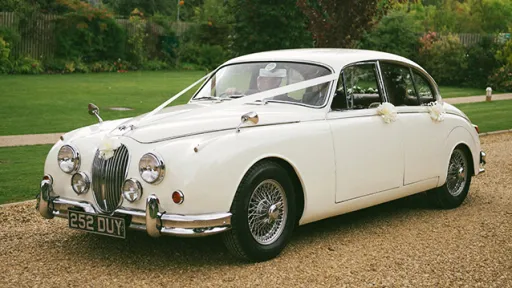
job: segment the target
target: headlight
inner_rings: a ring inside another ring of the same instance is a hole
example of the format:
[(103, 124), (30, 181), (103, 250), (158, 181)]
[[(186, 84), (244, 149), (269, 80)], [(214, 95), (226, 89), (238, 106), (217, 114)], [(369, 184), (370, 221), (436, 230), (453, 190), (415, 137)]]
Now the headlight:
[(165, 172), (165, 167), (162, 159), (154, 154), (150, 153), (146, 153), (148, 154), (143, 155), (139, 163), (139, 170), (141, 178), (145, 181), (151, 184), (156, 184), (160, 182), (164, 178)]
[(140, 183), (137, 180), (133, 179), (126, 179), (123, 185), (123, 197), (130, 202), (134, 202), (142, 197), (142, 187)]
[(63, 145), (65, 146), (62, 146), (58, 153), (58, 164), (61, 170), (66, 173), (70, 173), (74, 172), (78, 170), (80, 165), (80, 160), (78, 151), (72, 147), (68, 145)]
[(73, 175), (71, 180), (71, 184), (74, 191), (78, 194), (82, 194), (86, 193), (89, 189), (90, 185), (89, 177), (83, 172), (78, 172)]

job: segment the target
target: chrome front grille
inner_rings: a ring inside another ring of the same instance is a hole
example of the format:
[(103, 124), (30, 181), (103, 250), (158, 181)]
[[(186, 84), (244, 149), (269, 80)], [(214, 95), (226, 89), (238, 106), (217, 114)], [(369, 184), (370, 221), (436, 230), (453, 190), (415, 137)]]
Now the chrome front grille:
[(96, 202), (99, 208), (103, 212), (110, 213), (117, 209), (121, 203), (122, 197), (122, 186), (125, 179), (129, 158), (129, 154), (126, 146), (122, 145), (114, 151), (114, 156), (106, 160), (100, 158), (100, 153), (97, 149), (93, 162), (92, 173), (92, 186)]

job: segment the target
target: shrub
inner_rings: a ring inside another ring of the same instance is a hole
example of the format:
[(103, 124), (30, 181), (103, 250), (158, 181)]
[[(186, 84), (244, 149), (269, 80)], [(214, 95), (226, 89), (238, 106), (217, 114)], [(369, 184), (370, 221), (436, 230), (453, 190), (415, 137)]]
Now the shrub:
[(98, 62), (95, 62), (89, 65), (89, 70), (93, 72), (112, 72), (117, 71), (117, 67), (112, 63), (107, 61), (102, 61)]
[(150, 70), (155, 71), (168, 69), (169, 67), (170, 66), (166, 63), (162, 61), (158, 60), (150, 60), (146, 62), (143, 67), (144, 70)]
[(464, 72), (466, 77), (465, 84), (469, 86), (480, 87), (484, 87), (487, 83), (489, 75), (491, 75), (496, 68), (500, 67), (500, 63), (495, 55), (499, 49), (499, 45), (494, 43), (492, 38), (488, 37), (484, 37), (478, 44), (470, 46), (467, 50), (467, 68)]
[(10, 46), (8, 42), (6, 41), (0, 36), (0, 73), (5, 73), (9, 71), (10, 63), (9, 59), (10, 53)]
[(21, 37), (17, 31), (10, 27), (4, 26), (0, 26), (0, 36), (5, 42), (9, 43), (10, 47), (12, 47), (20, 42), (21, 38)]
[(57, 45), (56, 56), (66, 59), (72, 59), (82, 57), (87, 62), (106, 60), (114, 60), (124, 55), (125, 41), (126, 37), (125, 32), (116, 22), (107, 10), (95, 8), (84, 2), (71, 2), (65, 2), (69, 7), (71, 12), (66, 13), (62, 18), (57, 19), (55, 32)]
[(512, 65), (507, 65), (505, 66), (495, 70), (493, 74), (489, 77), (489, 83), (494, 90), (506, 92), (512, 92)]
[(435, 33), (428, 33), (420, 39), (419, 61), (423, 66), (436, 80), (440, 84), (449, 85), (462, 83), (465, 77), (464, 72), (467, 68), (466, 48), (461, 43), (458, 37), (452, 35), (440, 36)]
[(228, 53), (220, 46), (216, 45), (198, 45), (190, 43), (182, 45), (179, 49), (180, 62), (194, 64), (202, 68), (208, 69), (210, 70), (215, 68), (227, 60), (229, 57)]
[(24, 57), (22, 57), (11, 61), (11, 70), (10, 72), (14, 74), (39, 74), (43, 72), (44, 70), (41, 61), (32, 58), (28, 56)]
[(65, 69), (66, 61), (62, 59), (47, 59), (44, 63), (44, 70), (47, 71), (45, 72), (50, 74), (59, 73), (64, 73), (65, 71)]
[(144, 15), (136, 9), (131, 13), (131, 15), (129, 19), (131, 27), (132, 32), (128, 38), (128, 58), (135, 66), (141, 67), (147, 60), (147, 53), (145, 49), (145, 45), (146, 31), (145, 33), (146, 26), (146, 22), (140, 18)]

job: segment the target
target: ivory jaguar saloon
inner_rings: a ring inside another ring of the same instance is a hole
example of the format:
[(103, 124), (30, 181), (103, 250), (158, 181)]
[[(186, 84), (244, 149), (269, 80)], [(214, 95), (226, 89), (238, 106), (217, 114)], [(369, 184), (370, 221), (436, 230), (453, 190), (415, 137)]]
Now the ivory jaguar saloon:
[[(395, 55), (374, 51), (335, 49), (300, 49), (257, 53), (232, 59), (150, 112), (133, 118), (102, 122), (97, 105), (89, 104), (89, 113), (97, 117), (100, 123), (68, 132), (52, 148), (47, 157), (36, 210), (45, 218), (64, 217), (71, 228), (125, 239), (127, 229), (143, 230), (153, 237), (164, 235), (192, 237), (221, 233), (228, 250), (238, 257), (252, 261), (264, 261), (279, 255), (298, 226), (425, 191), (433, 203), (444, 209), (454, 208), (462, 204), (468, 193), (472, 177), (484, 172), (485, 154), (481, 149), (477, 128), (460, 109), (443, 102), (436, 83), (426, 71), (412, 61)], [(173, 106), (168, 104), (192, 89), (197, 90), (187, 104)]]

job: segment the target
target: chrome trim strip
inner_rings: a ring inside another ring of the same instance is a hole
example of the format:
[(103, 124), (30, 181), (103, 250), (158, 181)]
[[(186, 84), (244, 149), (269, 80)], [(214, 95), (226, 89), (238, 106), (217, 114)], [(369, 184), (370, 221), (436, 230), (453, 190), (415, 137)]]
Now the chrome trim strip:
[[(234, 127), (219, 129), (192, 133), (184, 134), (177, 136), (173, 136), (152, 141), (146, 142), (142, 142), (128, 135), (125, 136), (128, 137), (141, 144), (152, 144), (165, 141), (178, 139), (183, 138), (211, 133), (222, 132), (227, 131), (231, 131), (231, 130), (235, 131), (237, 127), (235, 125)], [(241, 130), (254, 128), (272, 126), (279, 125), (294, 124), (302, 122), (298, 120), (296, 121), (279, 122), (275, 123), (263, 124), (251, 126), (242, 127), (240, 128)]]

